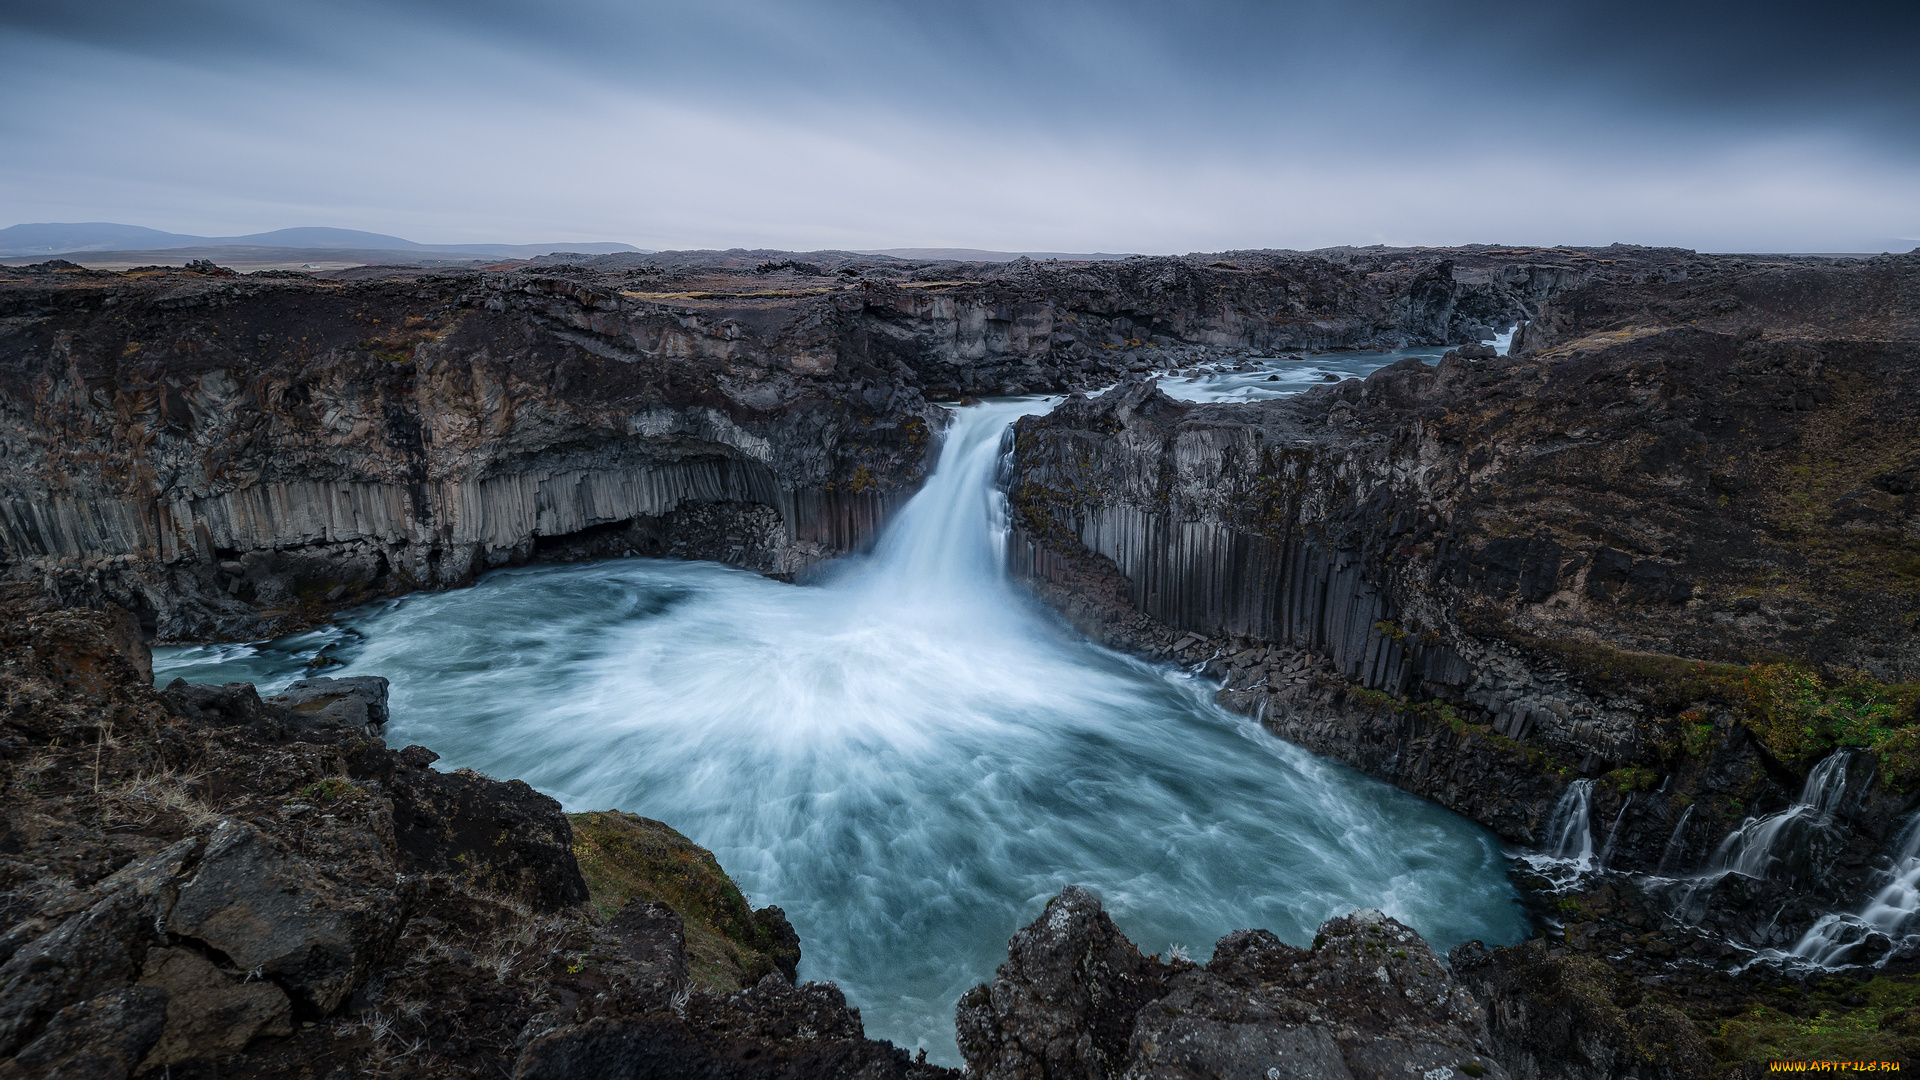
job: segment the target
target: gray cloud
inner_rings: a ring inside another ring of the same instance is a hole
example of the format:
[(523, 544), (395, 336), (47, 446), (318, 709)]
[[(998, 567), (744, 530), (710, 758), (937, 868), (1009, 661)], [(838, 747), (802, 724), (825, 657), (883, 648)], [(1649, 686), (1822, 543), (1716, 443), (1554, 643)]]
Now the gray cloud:
[(123, 220), (183, 231), (227, 234), (306, 223), (370, 228), (428, 241), (618, 239), (649, 246), (968, 246), (1156, 250), (1383, 242), (1650, 242), (1724, 249), (1882, 249), (1920, 230), (1920, 88), (1900, 64), (1920, 42), (1915, 13), (1862, 6), (1452, 3), (885, 3), (839, 0), (678, 3), (201, 3), (17, 3), (0, 8), (0, 62), (13, 74), (0, 128), (0, 200), (20, 220)]

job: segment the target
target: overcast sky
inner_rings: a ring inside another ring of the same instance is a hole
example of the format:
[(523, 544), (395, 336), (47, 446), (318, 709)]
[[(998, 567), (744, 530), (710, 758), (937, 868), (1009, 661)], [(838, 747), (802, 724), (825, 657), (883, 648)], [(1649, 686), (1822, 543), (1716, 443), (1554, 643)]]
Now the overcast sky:
[(1294, 3), (903, 0), (581, 0), (330, 0), (0, 0), (0, 222), (113, 221), (215, 236), (313, 224), (368, 229), (433, 243), (619, 240), (650, 248), (962, 246), (1018, 250), (1173, 252), (1343, 244), (1648, 243), (1716, 250), (1906, 251), (1920, 241), (1920, 4), (1356, 0)]

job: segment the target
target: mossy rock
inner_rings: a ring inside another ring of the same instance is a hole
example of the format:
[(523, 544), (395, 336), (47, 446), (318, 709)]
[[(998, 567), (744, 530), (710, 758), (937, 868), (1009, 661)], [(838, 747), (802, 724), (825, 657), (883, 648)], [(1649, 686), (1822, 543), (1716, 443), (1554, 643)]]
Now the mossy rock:
[(1920, 1064), (1920, 978), (1878, 976), (1862, 982), (1837, 977), (1809, 987), (1803, 999), (1772, 1007), (1754, 1003), (1737, 1016), (1717, 1021), (1708, 1018), (1701, 1023), (1713, 1051), (1722, 1061), (1746, 1063), (1753, 1072), (1772, 1060), (1887, 1061)]
[(663, 823), (619, 810), (568, 814), (573, 830), (573, 850), (589, 892), (588, 907), (596, 920), (605, 921), (633, 898), (665, 903), (684, 919), (690, 969), (696, 982), (724, 993), (750, 986), (777, 969), (793, 980), (800, 953), (798, 938), (777, 906), (754, 910), (711, 853)]

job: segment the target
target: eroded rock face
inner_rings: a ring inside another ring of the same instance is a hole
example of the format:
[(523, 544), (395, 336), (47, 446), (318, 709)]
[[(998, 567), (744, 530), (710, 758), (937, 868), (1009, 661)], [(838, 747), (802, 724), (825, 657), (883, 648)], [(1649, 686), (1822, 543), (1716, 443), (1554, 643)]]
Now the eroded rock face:
[[(1757, 740), (1739, 687), (1747, 663), (1784, 657), (1897, 685), (1920, 675), (1920, 505), (1900, 479), (1915, 461), (1920, 329), (1894, 298), (1920, 289), (1920, 256), (1894, 256), (1861, 263), (1779, 267), (1727, 262), (1691, 272), (1684, 284), (1621, 274), (1555, 295), (1516, 357), (1400, 364), (1278, 402), (1200, 406), (1164, 398), (1145, 379), (1018, 423), (1011, 495), (1013, 569), (1090, 633), (1124, 647), (1201, 664), (1227, 684), (1222, 703), (1259, 717), (1275, 733), (1443, 803), (1521, 843), (1537, 844), (1570, 775), (1614, 777), (1594, 790), (1595, 850), (1611, 836), (1610, 866), (1652, 870), (1677, 847), (1680, 870), (1693, 870), (1745, 815), (1785, 808), (1820, 754)], [(1871, 795), (1835, 865), (1861, 867), (1889, 840), (1908, 801)], [(1824, 902), (1859, 894), (1864, 880), (1854, 870), (1826, 879)]]
[(1385, 252), (1265, 253), (1085, 264), (917, 264), (836, 255), (820, 264), (718, 253), (538, 265), (507, 273), (417, 271), (347, 275), (368, 280), (0, 268), (0, 426), (11, 450), (0, 466), (0, 556), (12, 578), (35, 581), (66, 602), (124, 606), (163, 639), (258, 637), (284, 632), (371, 597), (465, 583), (482, 570), (543, 557), (635, 554), (714, 558), (780, 575), (861, 546), (923, 476), (943, 414), (926, 399), (1103, 385), (1127, 373), (1229, 351), (1466, 342), (1531, 313), (1541, 298), (1589, 274), (1577, 252)]
[(1323, 924), (1310, 950), (1286, 945), (1266, 931), (1238, 931), (1222, 939), (1207, 965), (1143, 956), (1113, 925), (1092, 893), (1071, 885), (1032, 924), (1016, 933), (993, 983), (970, 990), (956, 1010), (960, 1044), (972, 1075), (998, 1080), (1226, 1077), (1335, 1078), (1416, 1075), (1509, 1076), (1491, 1053), (1485, 1012), (1418, 935), (1377, 911), (1362, 911)]
[(1475, 941), (1455, 948), (1449, 955), (1456, 977), (1486, 1004), (1492, 1046), (1516, 1080), (1613, 1080), (1674, 1080), (1715, 1075), (1714, 1064), (1699, 1033), (1683, 1014), (1669, 1005), (1641, 1002), (1623, 1008), (1617, 1001), (1627, 986), (1611, 968), (1593, 959), (1549, 956), (1546, 942), (1536, 940), (1518, 946), (1488, 950)]

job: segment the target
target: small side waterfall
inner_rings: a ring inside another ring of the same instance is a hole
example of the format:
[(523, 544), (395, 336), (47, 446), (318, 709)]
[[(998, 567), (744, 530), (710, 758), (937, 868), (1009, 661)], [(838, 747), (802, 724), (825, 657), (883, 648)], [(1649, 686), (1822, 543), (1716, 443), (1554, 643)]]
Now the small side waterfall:
[(1547, 854), (1555, 859), (1575, 862), (1580, 869), (1589, 869), (1595, 864), (1590, 820), (1592, 788), (1595, 782), (1591, 779), (1580, 779), (1571, 782), (1556, 805), (1547, 828)]
[(1797, 942), (1789, 954), (1824, 968), (1863, 961), (1877, 935), (1884, 937), (1881, 960), (1890, 954), (1883, 948), (1915, 928), (1914, 919), (1920, 912), (1920, 815), (1913, 817), (1897, 837), (1891, 870), (1884, 872), (1882, 888), (1858, 913), (1825, 915)]
[(1684, 856), (1686, 849), (1686, 831), (1694, 808), (1691, 804), (1685, 807), (1663, 851), (1662, 857), (1656, 870), (1657, 874), (1666, 875), (1678, 869), (1677, 865), (1680, 858)]
[[(1839, 749), (1814, 766), (1796, 799), (1783, 811), (1747, 819), (1716, 846), (1703, 872), (1685, 879), (1663, 883), (1670, 914), (1688, 923), (1698, 923), (1706, 916), (1716, 884), (1733, 874), (1759, 880), (1815, 881), (1824, 874), (1839, 851), (1841, 837), (1833, 819), (1846, 797), (1851, 751)], [(1662, 866), (1672, 857), (1675, 841), (1671, 841)]]
[(1750, 818), (1723, 840), (1712, 855), (1707, 873), (1712, 879), (1735, 872), (1751, 878), (1766, 879), (1782, 866), (1801, 875), (1820, 871), (1817, 839), (1829, 830), (1834, 815), (1846, 793), (1850, 752), (1840, 749), (1818, 763), (1809, 775), (1798, 798), (1785, 810), (1762, 817)]
[(1624, 801), (1611, 826), (1599, 856), (1599, 866), (1604, 869), (1611, 863), (1616, 848), (1618, 836), (1621, 826), (1631, 807), (1637, 793), (1630, 793)]

